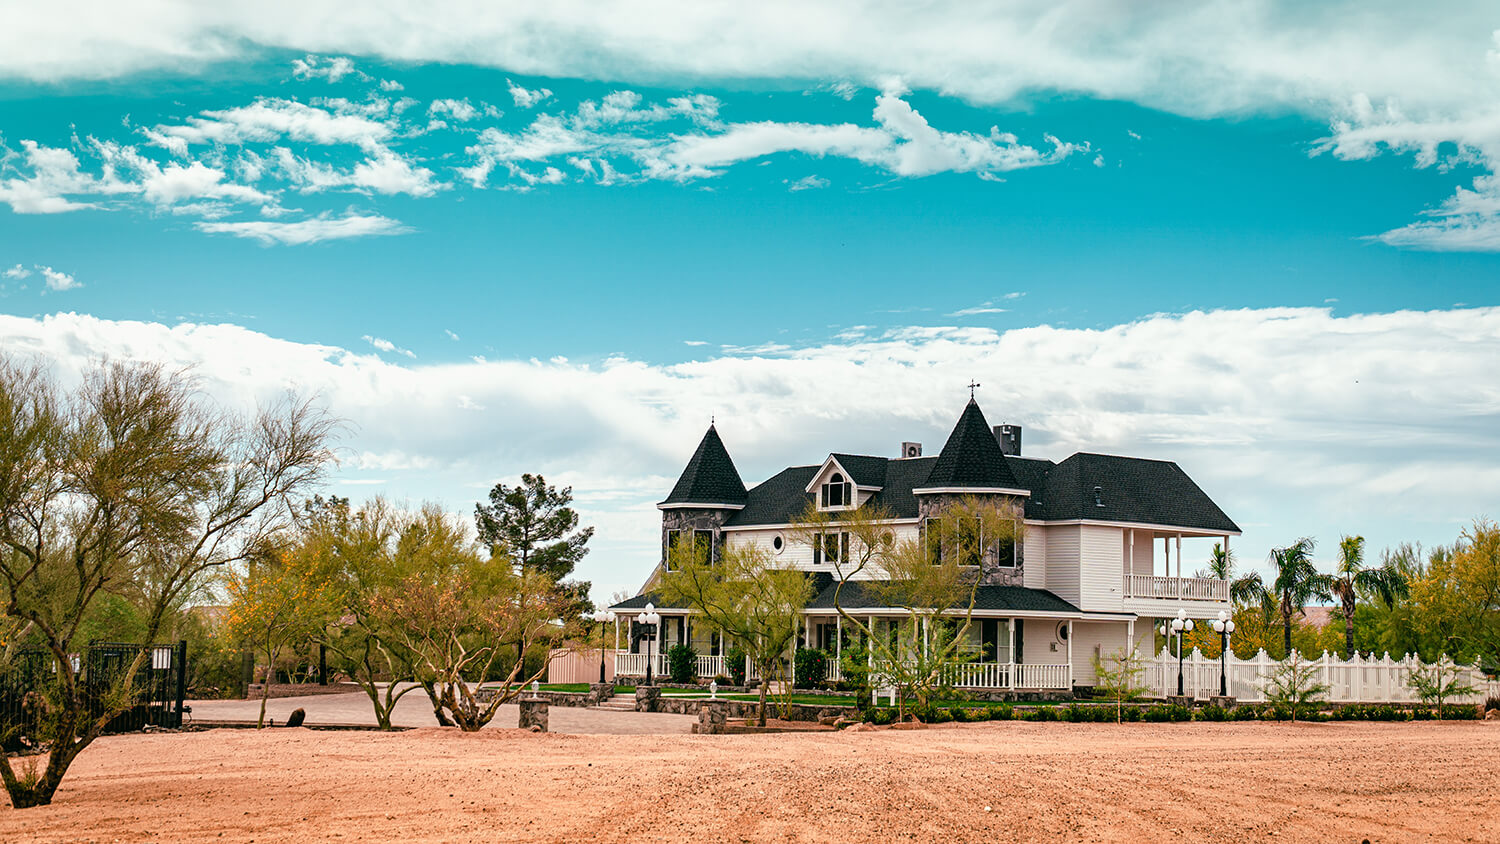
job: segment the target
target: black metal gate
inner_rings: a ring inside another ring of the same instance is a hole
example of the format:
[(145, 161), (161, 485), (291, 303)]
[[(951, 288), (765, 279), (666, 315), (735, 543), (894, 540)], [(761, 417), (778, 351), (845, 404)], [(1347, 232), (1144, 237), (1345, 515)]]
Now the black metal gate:
[[(123, 702), (126, 707), (107, 722), (104, 732), (131, 732), (150, 725), (171, 728), (180, 727), (183, 721), (187, 663), (187, 642), (181, 641), (173, 645), (144, 645), (129, 643), (91, 642), (82, 655), (72, 657), (67, 666), (58, 666), (54, 657), (46, 651), (25, 651), (15, 654), (9, 664), (0, 669), (0, 744), (11, 751), (33, 743), (41, 729), (48, 695), (55, 693), (59, 669), (75, 673), (90, 717), (97, 719)], [(117, 699), (123, 675), (139, 655), (142, 661), (135, 674), (128, 702)]]

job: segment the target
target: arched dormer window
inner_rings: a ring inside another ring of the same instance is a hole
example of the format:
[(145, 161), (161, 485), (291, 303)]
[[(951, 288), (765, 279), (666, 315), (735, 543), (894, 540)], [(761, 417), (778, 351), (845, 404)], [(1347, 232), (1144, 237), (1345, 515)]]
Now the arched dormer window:
[(847, 481), (841, 473), (835, 472), (821, 488), (820, 509), (842, 509), (853, 505), (853, 493), (852, 484)]

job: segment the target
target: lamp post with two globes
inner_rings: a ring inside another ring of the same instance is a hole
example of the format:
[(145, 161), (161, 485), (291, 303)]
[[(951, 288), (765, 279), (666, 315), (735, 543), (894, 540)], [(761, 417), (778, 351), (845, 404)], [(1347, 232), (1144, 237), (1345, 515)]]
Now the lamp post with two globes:
[(655, 610), (654, 604), (647, 603), (643, 611), (636, 616), (636, 621), (646, 629), (645, 635), (648, 641), (648, 659), (646, 667), (646, 686), (654, 686), (653, 679), (654, 645), (657, 627), (662, 617)]
[(1212, 624), (1214, 631), (1221, 635), (1221, 671), (1220, 696), (1227, 697), (1227, 654), (1229, 650), (1229, 639), (1235, 628), (1234, 623), (1227, 612), (1221, 610)]

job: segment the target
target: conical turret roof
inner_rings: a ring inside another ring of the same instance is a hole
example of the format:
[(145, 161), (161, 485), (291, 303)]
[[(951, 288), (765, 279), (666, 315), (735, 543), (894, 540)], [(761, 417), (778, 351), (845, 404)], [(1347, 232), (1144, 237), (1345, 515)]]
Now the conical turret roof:
[(747, 503), (747, 490), (715, 427), (711, 424), (668, 497), (661, 504), (685, 506), (700, 504), (743, 506)]
[(1013, 490), (1021, 488), (980, 408), (975, 400), (971, 398), (935, 462), (927, 479), (921, 485), (922, 489), (936, 489)]

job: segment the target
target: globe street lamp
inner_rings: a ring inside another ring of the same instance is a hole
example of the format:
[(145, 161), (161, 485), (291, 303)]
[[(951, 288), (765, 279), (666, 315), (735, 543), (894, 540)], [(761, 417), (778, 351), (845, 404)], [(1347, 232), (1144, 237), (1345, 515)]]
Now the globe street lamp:
[(648, 602), (643, 611), (637, 615), (636, 620), (639, 624), (647, 628), (646, 635), (648, 642), (648, 656), (646, 678), (646, 687), (654, 685), (653, 681), (654, 643), (656, 635), (656, 628), (662, 618), (655, 610), (654, 604)]
[(1229, 648), (1229, 639), (1235, 628), (1235, 624), (1229, 617), (1227, 612), (1221, 610), (1212, 624), (1214, 631), (1221, 635), (1221, 673), (1220, 696), (1227, 697), (1227, 655)]
[(1183, 659), (1182, 636), (1184, 632), (1191, 633), (1194, 628), (1194, 622), (1186, 617), (1186, 611), (1180, 609), (1176, 618), (1171, 620), (1171, 629), (1177, 636), (1179, 667), (1177, 690), (1178, 697), (1184, 697)]
[(605, 640), (604, 633), (605, 625), (614, 622), (616, 616), (612, 611), (606, 610), (593, 612), (589, 617), (600, 624), (601, 659), (600, 670), (600, 684), (606, 683), (605, 654)]

